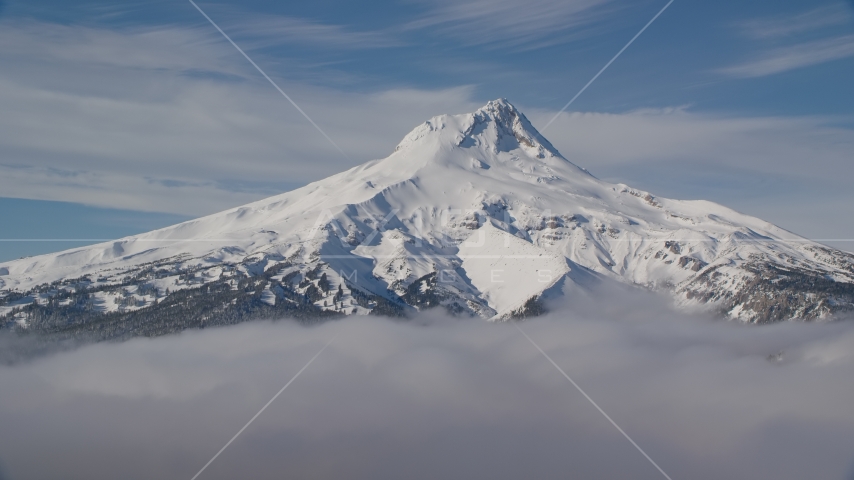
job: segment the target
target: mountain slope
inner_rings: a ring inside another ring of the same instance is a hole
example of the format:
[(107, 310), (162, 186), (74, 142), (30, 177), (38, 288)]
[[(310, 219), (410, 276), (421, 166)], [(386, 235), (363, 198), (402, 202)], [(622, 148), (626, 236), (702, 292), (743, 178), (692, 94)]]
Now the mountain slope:
[[(290, 192), (164, 229), (88, 247), (0, 264), (1, 315), (15, 328), (108, 330), (98, 335), (145, 334), (274, 314), (289, 314), (310, 318), (336, 314), (399, 313), (441, 305), (453, 312), (496, 318), (532, 313), (542, 292), (556, 292), (601, 277), (673, 293), (677, 303), (716, 309), (732, 317), (751, 322), (823, 318), (854, 304), (854, 256), (806, 240), (771, 224), (710, 202), (667, 200), (629, 187), (602, 182), (566, 159), (509, 102), (496, 99), (472, 114), (438, 116), (413, 129), (388, 158), (372, 161)], [(167, 318), (182, 310), (182, 324), (169, 327)]]

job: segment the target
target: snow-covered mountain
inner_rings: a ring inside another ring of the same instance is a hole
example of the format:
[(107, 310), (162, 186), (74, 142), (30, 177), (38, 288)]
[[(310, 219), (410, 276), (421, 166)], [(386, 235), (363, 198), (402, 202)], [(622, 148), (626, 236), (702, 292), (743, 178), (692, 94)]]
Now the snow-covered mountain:
[(151, 334), (197, 325), (234, 322), (253, 316), (288, 314), (309, 318), (339, 314), (396, 313), (441, 306), (453, 312), (496, 318), (537, 313), (542, 295), (557, 295), (605, 278), (672, 293), (678, 304), (716, 309), (733, 318), (754, 322), (821, 318), (854, 306), (854, 256), (801, 238), (772, 224), (711, 202), (669, 200), (620, 184), (605, 183), (563, 157), (511, 103), (497, 99), (471, 114), (435, 116), (409, 133), (386, 159), (376, 160), (287, 193), (167, 228), (106, 243), (0, 264), (1, 313), (14, 328), (103, 331)]

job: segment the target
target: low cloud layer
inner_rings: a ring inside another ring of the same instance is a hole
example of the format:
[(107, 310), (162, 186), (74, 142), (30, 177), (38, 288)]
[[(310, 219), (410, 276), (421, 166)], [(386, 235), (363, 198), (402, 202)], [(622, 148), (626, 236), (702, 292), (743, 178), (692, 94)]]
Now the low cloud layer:
[[(7, 478), (190, 478), (331, 338), (333, 343), (199, 478), (499, 478), (661, 478), (659, 473), (510, 325), (448, 318), (430, 313), (405, 321), (354, 317), (309, 328), (287, 321), (254, 323), (159, 338), (90, 346), (0, 370), (0, 462)], [(573, 298), (568, 305), (554, 305), (552, 314), (522, 323), (522, 327), (672, 478), (849, 479), (854, 472), (854, 419), (849, 413), (854, 394), (854, 324), (847, 322), (750, 327), (663, 309), (661, 298), (620, 290)]]

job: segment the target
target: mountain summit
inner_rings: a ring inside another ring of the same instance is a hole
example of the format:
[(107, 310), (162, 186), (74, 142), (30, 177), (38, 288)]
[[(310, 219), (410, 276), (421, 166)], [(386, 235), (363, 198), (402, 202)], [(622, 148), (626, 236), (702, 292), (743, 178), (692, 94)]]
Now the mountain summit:
[[(562, 158), (558, 151), (534, 128), (524, 115), (504, 98), (488, 102), (485, 106), (470, 114), (457, 116), (445, 115), (434, 118), (415, 129), (405, 137), (396, 149), (423, 148), (426, 142), (419, 142), (420, 139), (429, 139), (445, 144), (453, 144), (457, 146), (491, 145), (496, 153), (500, 151), (508, 152), (524, 146), (528, 152), (541, 159), (552, 158)], [(438, 131), (436, 135), (430, 134)]]
[(610, 280), (671, 293), (678, 304), (704, 307), (747, 322), (767, 322), (791, 319), (818, 319), (854, 307), (854, 257), (797, 236), (778, 227), (711, 202), (669, 200), (620, 184), (604, 183), (562, 156), (512, 104), (500, 98), (469, 114), (436, 116), (412, 130), (386, 159), (372, 161), (290, 192), (167, 228), (106, 243), (0, 264), (0, 326), (49, 332), (89, 332), (100, 337), (160, 334), (189, 327), (238, 322), (248, 318), (287, 315), (303, 318), (370, 313), (400, 314), (439, 306), (451, 312), (498, 319), (537, 314), (544, 296), (570, 294), (595, 282)]

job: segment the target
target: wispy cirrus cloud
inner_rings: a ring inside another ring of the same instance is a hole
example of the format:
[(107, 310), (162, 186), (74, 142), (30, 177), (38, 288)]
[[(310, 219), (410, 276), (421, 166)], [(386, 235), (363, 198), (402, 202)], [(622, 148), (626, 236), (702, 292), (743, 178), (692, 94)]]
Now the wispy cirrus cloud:
[(741, 28), (744, 34), (751, 37), (761, 39), (783, 37), (815, 30), (826, 27), (842, 25), (851, 21), (853, 16), (850, 8), (843, 4), (833, 4), (820, 7), (793, 15), (778, 16), (769, 18), (755, 19), (739, 22), (736, 27)]
[[(7, 24), (0, 31), (0, 43), (14, 47), (0, 52), (0, 106), (0, 196), (69, 201), (101, 206), (196, 215), (213, 213), (323, 178), (366, 160), (385, 157), (408, 131), (435, 114), (472, 112), (489, 98), (479, 98), (475, 87), (465, 85), (441, 89), (379, 88), (372, 92), (355, 92), (274, 77), (354, 160), (348, 163), (234, 51), (208, 27), (128, 29), (74, 28), (49, 23)], [(833, 127), (835, 119), (798, 117), (762, 118), (728, 115), (710, 117), (685, 109), (649, 112), (563, 115), (549, 131), (549, 137), (573, 161), (606, 178), (635, 164), (660, 179), (653, 192), (662, 195), (685, 196), (687, 190), (659, 189), (658, 185), (679, 185), (698, 175), (685, 165), (712, 165), (722, 181), (742, 178), (745, 167), (753, 171), (753, 179), (774, 172), (793, 178), (814, 180), (797, 198), (804, 208), (824, 212), (828, 201), (812, 194), (837, 191), (842, 209), (854, 204), (844, 179), (851, 171), (852, 130)], [(790, 195), (765, 190), (765, 203), (778, 210), (779, 215), (743, 208), (811, 237), (812, 226), (804, 223), (817, 215), (793, 216), (775, 200)], [(555, 109), (532, 111), (519, 104), (539, 126), (555, 115)], [(736, 195), (716, 196), (723, 188), (709, 187), (709, 197), (740, 209)], [(619, 179), (633, 184), (643, 177), (628, 172)], [(280, 62), (285, 71), (292, 66), (286, 58)], [(843, 225), (828, 217), (826, 225)]]
[(53, 68), (72, 65), (133, 69), (137, 70), (182, 71), (197, 69), (216, 70), (225, 73), (237, 74), (247, 70), (238, 68), (231, 60), (232, 52), (220, 47), (218, 38), (207, 34), (209, 30), (170, 26), (112, 29), (25, 20), (18, 20), (14, 22), (5, 22), (0, 29), (0, 44), (4, 45), (2, 56), (4, 64), (8, 66), (3, 76), (7, 78), (11, 74), (28, 72), (27, 67), (37, 63), (51, 63)]
[(285, 44), (293, 44), (311, 47), (349, 50), (399, 47), (406, 43), (389, 31), (369, 31), (355, 30), (342, 25), (323, 23), (299, 17), (271, 14), (257, 14), (235, 9), (224, 10), (227, 21), (222, 22), (231, 34), (250, 39), (254, 48)]
[(161, 172), (166, 178), (146, 177), (119, 169), (85, 170), (76, 165), (69, 165), (70, 169), (47, 166), (33, 166), (18, 164), (0, 164), (0, 191), (3, 197), (70, 202), (106, 208), (114, 208), (148, 212), (171, 212), (185, 215), (200, 216), (215, 210), (223, 210), (237, 204), (246, 203), (256, 200), (259, 196), (272, 195), (279, 192), (267, 186), (259, 186), (252, 192), (238, 191), (220, 183), (206, 179), (174, 178), (173, 172)]
[[(4, 114), (0, 116), (0, 196), (77, 202), (100, 206), (200, 215), (259, 199), (339, 172), (351, 166), (327, 142), (238, 55), (210, 28), (178, 28), (112, 29), (64, 26), (43, 21), (14, 25), (7, 23), (0, 32), (0, 42), (11, 47), (0, 53), (0, 63), (7, 67), (0, 74), (0, 101)], [(357, 162), (386, 156), (409, 130), (431, 116), (452, 111), (458, 113), (478, 107), (470, 102), (471, 86), (438, 90), (394, 89), (371, 93), (357, 93), (316, 87), (305, 83), (282, 82), (289, 92)]]
[(794, 14), (747, 20), (734, 24), (742, 36), (757, 41), (756, 52), (745, 60), (716, 70), (718, 73), (737, 78), (757, 78), (821, 64), (854, 56), (854, 35), (832, 28), (852, 23), (854, 18), (849, 7), (840, 3), (836, 3)]
[(434, 29), (439, 33), (453, 37), (469, 45), (488, 45), (516, 47), (521, 48), (546, 45), (566, 41), (568, 35), (601, 20), (611, 0), (535, 0), (531, 1), (511, 0), (471, 0), (467, 1), (440, 0), (427, 3), (428, 9), (422, 17), (406, 25), (406, 29)]
[(744, 78), (753, 78), (766, 76), (846, 58), (854, 56), (854, 34), (841, 36), (770, 49), (750, 60), (719, 69), (718, 72), (730, 76)]

